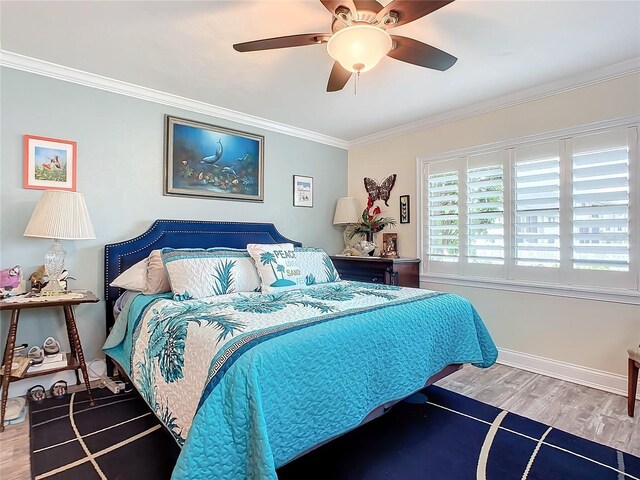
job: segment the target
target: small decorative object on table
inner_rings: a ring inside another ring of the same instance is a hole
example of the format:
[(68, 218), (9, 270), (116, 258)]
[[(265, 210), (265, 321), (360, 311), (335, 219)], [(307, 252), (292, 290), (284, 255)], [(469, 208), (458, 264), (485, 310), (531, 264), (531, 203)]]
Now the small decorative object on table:
[(397, 233), (383, 233), (383, 250), (381, 253), (381, 257), (390, 258), (398, 258), (397, 245)]
[(293, 206), (300, 207), (313, 207), (313, 177), (294, 175), (293, 178)]
[(410, 195), (403, 195), (399, 197), (400, 199), (400, 223), (405, 224), (410, 223)]
[(31, 285), (31, 291), (39, 293), (43, 287), (47, 284), (48, 280), (46, 273), (45, 266), (41, 265), (38, 269), (31, 274), (29, 278), (29, 281)]
[[(48, 275), (47, 277), (45, 266), (43, 265), (30, 275), (29, 280), (31, 284), (31, 293), (39, 294), (42, 290), (48, 284), (49, 280)], [(75, 280), (74, 277), (69, 276), (68, 272), (65, 268), (61, 273), (58, 278), (58, 282), (64, 290), (68, 290), (68, 280), (72, 279)]]
[(21, 267), (17, 264), (16, 266), (0, 270), (0, 296), (11, 296), (26, 293), (26, 289)]
[[(363, 212), (360, 222), (355, 225), (351, 231), (350, 238), (359, 234), (365, 236), (367, 242), (374, 242), (374, 234), (380, 232), (387, 226), (394, 226), (396, 223), (395, 219), (391, 217), (380, 217), (381, 211), (380, 207), (377, 206), (373, 208), (375, 199), (371, 196), (368, 197), (367, 207)], [(369, 256), (374, 256), (375, 248), (369, 252)]]

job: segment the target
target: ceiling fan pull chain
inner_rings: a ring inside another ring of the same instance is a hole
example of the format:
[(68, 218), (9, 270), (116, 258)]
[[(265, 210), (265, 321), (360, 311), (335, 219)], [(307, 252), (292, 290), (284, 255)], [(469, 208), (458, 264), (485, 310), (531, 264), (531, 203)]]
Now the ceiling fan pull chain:
[(356, 73), (354, 85), (354, 96), (357, 95), (359, 79), (360, 75), (360, 71), (357, 71)]

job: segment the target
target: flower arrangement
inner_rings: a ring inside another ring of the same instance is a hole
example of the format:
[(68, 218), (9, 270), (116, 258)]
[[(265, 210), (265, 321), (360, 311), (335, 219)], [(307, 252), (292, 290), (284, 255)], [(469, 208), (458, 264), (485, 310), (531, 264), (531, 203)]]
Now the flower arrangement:
[(374, 206), (374, 199), (370, 196), (368, 197), (367, 208), (363, 212), (360, 222), (354, 225), (349, 237), (352, 238), (356, 235), (360, 234), (366, 236), (367, 240), (372, 241), (374, 233), (377, 233), (381, 231), (387, 226), (395, 226), (396, 220), (391, 217), (379, 217), (381, 210), (379, 206)]

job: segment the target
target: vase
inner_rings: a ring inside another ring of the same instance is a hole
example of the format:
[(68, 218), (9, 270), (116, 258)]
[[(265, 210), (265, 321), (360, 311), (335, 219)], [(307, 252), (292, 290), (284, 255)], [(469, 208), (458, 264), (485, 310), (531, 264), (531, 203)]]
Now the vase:
[[(374, 243), (374, 233), (372, 232), (367, 232), (366, 235), (366, 241)], [(375, 250), (375, 248), (369, 252), (368, 255), (370, 256), (374, 256)]]

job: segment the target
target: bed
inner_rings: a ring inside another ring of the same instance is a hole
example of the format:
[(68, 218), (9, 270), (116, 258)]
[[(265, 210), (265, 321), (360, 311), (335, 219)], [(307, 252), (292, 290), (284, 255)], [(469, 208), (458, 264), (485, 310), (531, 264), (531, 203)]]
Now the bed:
[[(121, 296), (122, 290), (108, 286), (119, 274), (159, 248), (245, 248), (248, 243), (299, 243), (283, 237), (272, 224), (167, 220), (157, 220), (147, 232), (133, 239), (105, 246), (105, 291), (108, 339), (104, 351), (131, 381), (182, 449), (172, 479), (277, 479), (276, 469), (312, 449), (382, 414), (398, 401), (454, 371), (466, 362), (484, 368), (494, 364), (498, 353), (482, 321), (468, 301), (457, 296), (434, 291), (342, 281), (278, 293), (235, 293), (195, 300), (175, 301), (170, 294)], [(123, 309), (115, 322), (112, 308), (119, 297)]]

